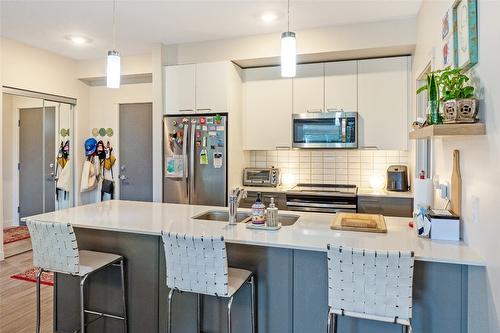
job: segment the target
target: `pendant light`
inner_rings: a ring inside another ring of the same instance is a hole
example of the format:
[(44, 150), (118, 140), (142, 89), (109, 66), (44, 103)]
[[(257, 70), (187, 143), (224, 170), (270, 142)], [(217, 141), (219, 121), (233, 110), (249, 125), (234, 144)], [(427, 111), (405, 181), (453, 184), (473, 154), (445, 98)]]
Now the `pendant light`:
[(295, 77), (296, 73), (296, 37), (295, 33), (290, 31), (290, 0), (288, 0), (287, 19), (287, 31), (282, 33), (281, 38), (281, 77)]
[(113, 0), (113, 50), (108, 51), (107, 58), (107, 88), (120, 88), (121, 69), (120, 53), (116, 50), (116, 0)]

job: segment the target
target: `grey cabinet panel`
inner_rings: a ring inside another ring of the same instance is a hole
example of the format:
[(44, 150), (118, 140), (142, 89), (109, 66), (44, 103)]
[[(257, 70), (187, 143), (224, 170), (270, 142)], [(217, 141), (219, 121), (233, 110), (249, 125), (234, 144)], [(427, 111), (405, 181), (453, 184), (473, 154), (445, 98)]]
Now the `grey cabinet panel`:
[(412, 217), (413, 205), (413, 199), (411, 198), (380, 197), (374, 196), (358, 196), (358, 213), (377, 214), (381, 214), (387, 216), (408, 217)]
[[(273, 197), (275, 201), (276, 206), (281, 210), (287, 210), (286, 199), (286, 194), (278, 192), (261, 192), (261, 198), (263, 199), (263, 203), (267, 206), (269, 205), (271, 197)], [(243, 208), (251, 208), (257, 197), (258, 191), (248, 191), (247, 198), (242, 199), (239, 206)]]

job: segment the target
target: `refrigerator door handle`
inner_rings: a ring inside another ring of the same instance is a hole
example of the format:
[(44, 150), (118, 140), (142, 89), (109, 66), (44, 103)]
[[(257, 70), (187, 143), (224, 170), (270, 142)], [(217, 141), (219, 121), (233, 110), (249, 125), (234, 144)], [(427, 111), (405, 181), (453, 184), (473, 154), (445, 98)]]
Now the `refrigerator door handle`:
[(190, 175), (191, 173), (190, 185), (191, 195), (194, 195), (195, 187), (195, 176), (196, 178), (195, 171), (195, 134), (196, 136), (195, 130), (195, 126), (191, 125), (190, 142)]
[(189, 173), (188, 164), (187, 145), (188, 141), (186, 140), (188, 137), (188, 124), (184, 124), (183, 131), (183, 141), (184, 139), (183, 146), (183, 163), (184, 175), (186, 186), (186, 196), (189, 197)]

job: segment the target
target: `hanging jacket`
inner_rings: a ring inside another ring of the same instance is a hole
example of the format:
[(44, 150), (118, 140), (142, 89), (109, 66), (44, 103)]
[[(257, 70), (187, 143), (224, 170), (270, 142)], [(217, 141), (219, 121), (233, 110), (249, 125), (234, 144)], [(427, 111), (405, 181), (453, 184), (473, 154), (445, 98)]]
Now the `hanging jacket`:
[(82, 171), (82, 173), (80, 189), (81, 192), (91, 191), (95, 189), (98, 185), (98, 176), (99, 172), (98, 170), (92, 162), (92, 160), (87, 159), (84, 163)]

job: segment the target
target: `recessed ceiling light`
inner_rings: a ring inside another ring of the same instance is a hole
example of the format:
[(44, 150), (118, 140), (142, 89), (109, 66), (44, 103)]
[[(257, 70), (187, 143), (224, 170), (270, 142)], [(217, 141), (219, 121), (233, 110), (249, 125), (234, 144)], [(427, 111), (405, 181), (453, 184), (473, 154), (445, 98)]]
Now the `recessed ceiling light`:
[(65, 38), (73, 43), (73, 44), (78, 45), (83, 45), (89, 43), (91, 40), (88, 38), (84, 36), (76, 35), (69, 35), (65, 37)]
[(263, 13), (260, 17), (261, 21), (262, 21), (265, 23), (271, 23), (275, 21), (278, 17), (279, 16), (275, 13), (269, 12), (265, 12), (267, 13)]

